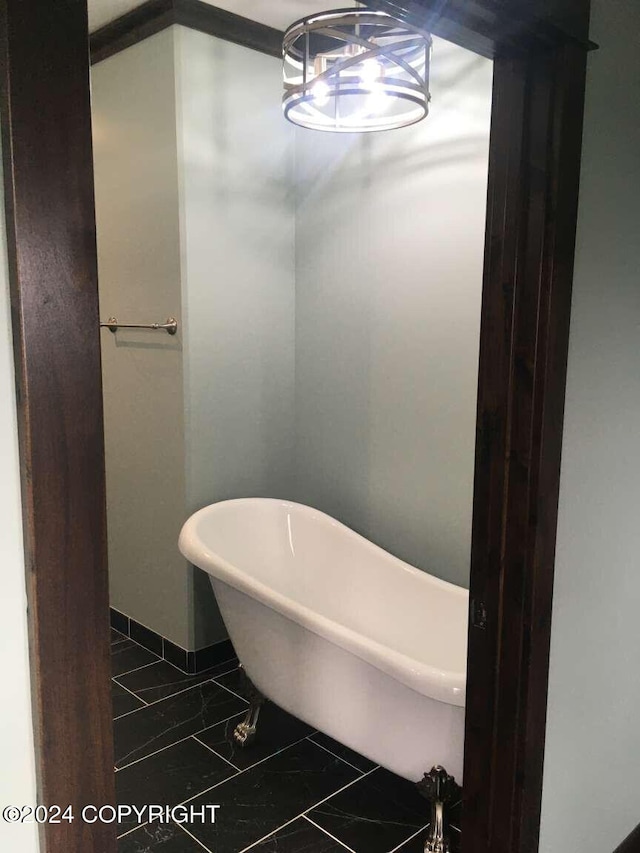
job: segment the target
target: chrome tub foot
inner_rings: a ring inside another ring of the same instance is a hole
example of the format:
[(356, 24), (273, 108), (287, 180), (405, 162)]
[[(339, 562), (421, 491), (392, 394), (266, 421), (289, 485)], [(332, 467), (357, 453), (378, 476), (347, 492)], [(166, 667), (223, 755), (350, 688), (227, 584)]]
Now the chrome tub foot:
[(234, 742), (241, 747), (246, 747), (251, 745), (255, 741), (257, 732), (257, 724), (261, 708), (266, 700), (264, 696), (260, 693), (250, 680), (241, 665), (242, 671), (250, 704), (245, 717), (235, 728), (233, 734)]
[(448, 808), (460, 802), (462, 790), (453, 777), (448, 775), (443, 767), (435, 766), (429, 773), (425, 773), (424, 778), (416, 784), (419, 791), (431, 804), (431, 820), (427, 837), (425, 841), (424, 853), (451, 853), (452, 849), (449, 831)]

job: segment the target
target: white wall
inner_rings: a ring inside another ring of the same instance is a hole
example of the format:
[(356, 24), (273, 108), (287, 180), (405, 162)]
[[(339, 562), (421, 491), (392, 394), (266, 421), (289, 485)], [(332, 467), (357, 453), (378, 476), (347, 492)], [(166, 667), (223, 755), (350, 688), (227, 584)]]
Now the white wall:
[(322, 508), (402, 558), (459, 584), (468, 582), (478, 353), (492, 63), (436, 39), (432, 73), (433, 106), (429, 120), (411, 129), (366, 137), (339, 137), (294, 130), (281, 115), (281, 64), (278, 59), (181, 27), (173, 27), (93, 67), (93, 91), (101, 312), (122, 318), (159, 319), (173, 313), (182, 323), (177, 339), (141, 332), (102, 332), (104, 375), (110, 574), (113, 606), (184, 647), (196, 649), (226, 636), (206, 577), (181, 563), (175, 544), (182, 520), (199, 507), (218, 500), (249, 495), (294, 498)]
[(282, 63), (273, 57), (181, 27), (175, 27), (178, 62), (182, 240), (183, 244), (183, 295), (185, 315), (185, 376), (187, 428), (187, 501), (189, 510), (231, 496), (287, 494), (289, 488), (294, 422), (294, 209), (291, 180), (293, 129), (283, 121), (280, 105)]
[[(0, 775), (0, 807), (11, 805), (36, 805), (36, 792), (30, 690), (30, 679), (27, 643), (27, 605), (23, 545), (15, 396), (15, 387), (9, 303), (3, 187), (0, 173), (0, 332), (0, 398), (3, 402), (0, 412), (0, 445), (3, 450), (3, 474), (0, 480), (0, 645), (0, 669), (3, 679), (0, 725), (0, 754), (2, 758), (2, 771)], [(35, 825), (10, 824), (0, 821), (0, 849), (20, 853), (36, 853), (39, 845)]]
[(540, 850), (546, 853), (568, 850), (583, 853), (609, 853), (640, 821), (640, 615), (640, 253), (638, 231), (640, 220), (640, 53), (639, 49), (640, 5), (623, 0), (593, 0), (591, 36), (601, 47), (589, 56), (586, 117), (570, 345), (552, 631), (551, 664)]
[[(183, 297), (186, 483), (186, 511), (190, 513), (210, 503), (229, 498), (245, 496), (290, 497), (294, 443), (294, 208), (291, 180), (293, 129), (282, 119), (280, 60), (184, 27), (175, 27)], [(194, 615), (197, 646), (225, 636), (223, 627), (214, 625), (214, 604), (208, 581), (194, 574)]]
[(296, 142), (296, 362), (297, 498), (330, 513), (401, 558), (450, 581), (468, 586), (475, 441), (478, 356), (492, 78), (492, 62), (436, 38), (433, 49), (431, 114), (426, 121), (406, 129), (371, 135), (330, 135), (298, 130)]
[(291, 182), (293, 129), (283, 121), (280, 108), (281, 68), (279, 60), (182, 27), (173, 27), (94, 66), (92, 72), (101, 316), (145, 322), (176, 316), (181, 324), (178, 336), (139, 331), (102, 332), (111, 605), (187, 649), (198, 648), (226, 637), (207, 578), (186, 565), (176, 550), (180, 527), (188, 514), (213, 501), (248, 495), (290, 496), (294, 437), (294, 205)]
[(92, 67), (92, 93), (100, 306), (103, 320), (112, 315), (124, 322), (158, 322), (172, 315), (180, 321), (180, 331), (174, 338), (163, 332), (123, 330), (114, 335), (107, 328), (101, 331), (104, 391), (107, 499), (110, 593), (111, 605), (184, 648), (191, 648), (190, 569), (177, 550), (177, 540), (185, 515), (185, 473), (181, 288), (181, 267), (173, 31), (168, 29)]

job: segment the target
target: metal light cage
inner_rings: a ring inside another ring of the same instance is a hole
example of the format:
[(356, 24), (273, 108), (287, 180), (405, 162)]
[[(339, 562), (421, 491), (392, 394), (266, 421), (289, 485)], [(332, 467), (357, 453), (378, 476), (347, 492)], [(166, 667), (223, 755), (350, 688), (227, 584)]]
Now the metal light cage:
[(429, 108), (429, 68), (432, 39), (428, 33), (415, 29), (383, 12), (354, 8), (333, 10), (308, 16), (293, 24), (285, 33), (283, 46), (284, 80), (283, 112), (288, 121), (306, 128), (334, 132), (364, 132), (393, 129), (414, 124), (427, 116)]

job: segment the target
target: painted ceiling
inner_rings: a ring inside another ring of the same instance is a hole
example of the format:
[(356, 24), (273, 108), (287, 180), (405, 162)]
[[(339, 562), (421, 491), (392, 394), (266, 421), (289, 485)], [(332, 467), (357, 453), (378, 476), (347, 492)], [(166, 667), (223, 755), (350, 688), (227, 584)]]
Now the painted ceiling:
[[(342, 5), (350, 5), (350, 3), (332, 3), (325, 0), (204, 0), (210, 4), (248, 18), (283, 30), (294, 21), (306, 14)], [(94, 31), (140, 5), (140, 0), (88, 0), (90, 30)]]

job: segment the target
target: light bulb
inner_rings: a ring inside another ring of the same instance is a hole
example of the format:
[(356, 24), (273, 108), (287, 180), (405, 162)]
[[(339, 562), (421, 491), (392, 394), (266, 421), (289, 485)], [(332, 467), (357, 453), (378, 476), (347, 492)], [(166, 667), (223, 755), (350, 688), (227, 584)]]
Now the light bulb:
[(312, 86), (311, 90), (314, 104), (319, 107), (323, 107), (327, 105), (329, 101), (330, 87), (325, 81), (318, 81)]
[(370, 92), (366, 100), (366, 112), (370, 115), (382, 114), (387, 108), (388, 104), (388, 97), (383, 86), (378, 83), (370, 88)]
[(374, 59), (366, 59), (361, 65), (361, 70), (359, 75), (361, 83), (368, 88), (373, 88), (379, 79), (384, 76), (384, 70), (382, 64), (378, 61)]

